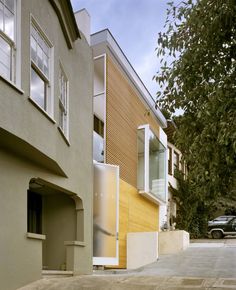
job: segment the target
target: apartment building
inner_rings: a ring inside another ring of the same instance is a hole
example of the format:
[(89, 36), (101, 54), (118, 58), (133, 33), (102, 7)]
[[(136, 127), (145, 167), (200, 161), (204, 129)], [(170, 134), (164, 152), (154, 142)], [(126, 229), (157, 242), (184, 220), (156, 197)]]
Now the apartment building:
[(94, 109), (94, 142), (93, 146), (94, 174), (94, 265), (110, 265), (114, 267), (127, 268), (127, 234), (137, 232), (154, 232), (158, 231), (167, 218), (167, 138), (162, 128), (166, 126), (166, 120), (157, 106), (146, 88), (112, 35), (107, 29), (91, 35), (91, 45), (94, 57), (94, 91), (93, 95)]
[(43, 271), (67, 271), (71, 274), (87, 274), (92, 272), (92, 215), (93, 181), (92, 145), (93, 133), (93, 91), (93, 62), (92, 53), (88, 43), (77, 27), (70, 0), (2, 0), (0, 4), (0, 102), (1, 109), (0, 120), (0, 198), (0, 228), (1, 232), (0, 245), (0, 289), (12, 290), (40, 278)]

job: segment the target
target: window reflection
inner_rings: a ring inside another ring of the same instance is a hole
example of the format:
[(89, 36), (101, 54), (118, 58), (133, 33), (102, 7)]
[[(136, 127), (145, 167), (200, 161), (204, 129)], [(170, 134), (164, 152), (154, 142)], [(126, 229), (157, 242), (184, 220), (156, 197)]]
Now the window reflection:
[(3, 39), (0, 36), (0, 74), (6, 78), (9, 79), (11, 78), (11, 48), (9, 44)]
[(3, 5), (0, 1), (0, 28), (3, 32), (3, 23), (4, 19), (3, 14), (4, 16), (3, 12), (4, 13), (3, 9)]
[[(47, 41), (47, 39), (37, 24), (32, 19), (31, 26), (31, 36), (30, 40), (31, 50), (31, 98), (43, 109), (48, 112), (50, 112), (50, 81), (49, 64), (50, 46)], [(64, 121), (63, 116), (59, 115), (60, 121)]]
[(15, 75), (13, 70), (14, 66), (14, 55), (13, 53), (15, 46), (14, 40), (15, 36), (15, 0), (0, 0), (0, 74), (4, 77), (12, 81), (14, 81), (14, 75)]
[(31, 58), (40, 70), (44, 73), (47, 78), (49, 78), (49, 47), (45, 40), (43, 38), (40, 32), (33, 26), (32, 25), (31, 32)]
[(45, 110), (46, 110), (46, 102), (45, 93), (46, 95), (45, 83), (35, 71), (32, 67), (31, 69), (31, 96), (34, 101), (41, 107)]
[(4, 10), (5, 18), (5, 32), (13, 41), (14, 39), (14, 14), (11, 12), (5, 7), (5, 12)]

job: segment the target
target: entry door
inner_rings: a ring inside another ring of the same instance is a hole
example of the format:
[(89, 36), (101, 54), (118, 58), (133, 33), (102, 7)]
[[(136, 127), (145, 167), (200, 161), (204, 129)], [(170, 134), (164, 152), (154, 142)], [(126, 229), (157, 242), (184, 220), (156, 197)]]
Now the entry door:
[(93, 265), (119, 265), (118, 242), (118, 235), (119, 213), (119, 166), (112, 165), (100, 163), (94, 163), (94, 194), (93, 217)]

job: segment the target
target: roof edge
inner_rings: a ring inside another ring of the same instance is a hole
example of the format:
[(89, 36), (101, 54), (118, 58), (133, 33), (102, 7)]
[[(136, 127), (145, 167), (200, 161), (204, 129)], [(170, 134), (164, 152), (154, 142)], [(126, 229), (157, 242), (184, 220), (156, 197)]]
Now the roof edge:
[(64, 35), (69, 49), (73, 48), (73, 42), (77, 40), (78, 38), (82, 38), (81, 37), (75, 18), (75, 17), (72, 6), (70, 0), (49, 0), (57, 15)]
[(140, 93), (142, 97), (147, 104), (158, 120), (162, 128), (168, 127), (167, 126), (167, 121), (166, 119), (159, 108), (160, 107), (156, 107), (156, 103), (152, 96), (135, 70), (130, 62), (117, 42), (112, 34), (109, 29), (105, 29), (100, 31), (99, 31), (91, 35), (91, 46), (94, 46), (101, 43), (105, 42), (112, 53), (118, 61), (124, 70)]

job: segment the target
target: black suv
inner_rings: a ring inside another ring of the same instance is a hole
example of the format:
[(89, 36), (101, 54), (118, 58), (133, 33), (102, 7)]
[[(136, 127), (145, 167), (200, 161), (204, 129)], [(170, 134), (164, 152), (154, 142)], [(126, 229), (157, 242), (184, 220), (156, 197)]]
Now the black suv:
[(227, 222), (223, 224), (217, 223), (209, 224), (208, 227), (208, 235), (215, 239), (219, 239), (222, 238), (227, 235), (236, 235), (236, 217), (234, 217)]

